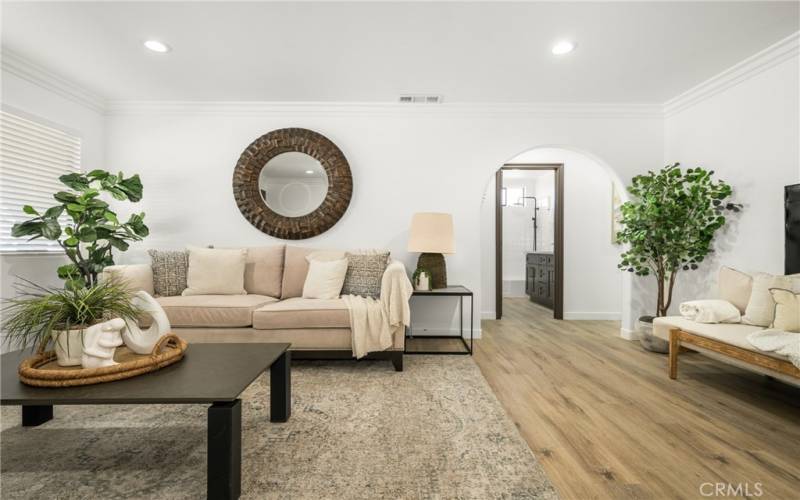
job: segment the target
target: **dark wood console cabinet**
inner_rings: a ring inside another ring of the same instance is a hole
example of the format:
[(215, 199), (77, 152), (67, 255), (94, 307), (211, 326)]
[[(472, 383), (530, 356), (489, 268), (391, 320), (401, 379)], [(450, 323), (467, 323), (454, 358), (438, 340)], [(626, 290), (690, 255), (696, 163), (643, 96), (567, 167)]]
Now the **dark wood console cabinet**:
[(551, 309), (554, 307), (555, 287), (555, 257), (553, 253), (528, 253), (526, 256), (526, 293), (529, 297), (531, 301), (539, 304)]

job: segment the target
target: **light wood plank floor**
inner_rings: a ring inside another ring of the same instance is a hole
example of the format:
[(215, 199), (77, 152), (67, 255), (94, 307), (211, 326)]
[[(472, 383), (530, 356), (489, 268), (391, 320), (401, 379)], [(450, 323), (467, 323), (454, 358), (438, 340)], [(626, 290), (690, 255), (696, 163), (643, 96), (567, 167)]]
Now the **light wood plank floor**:
[(724, 483), (748, 485), (750, 495), (756, 497), (758, 482), (765, 498), (800, 499), (800, 390), (693, 353), (681, 354), (678, 381), (667, 378), (666, 356), (643, 351), (638, 344), (619, 338), (619, 323), (607, 321), (554, 321), (551, 312), (524, 299), (505, 299), (502, 321), (482, 321), (483, 338), (476, 342), (475, 361), (545, 469), (563, 499), (608, 498), (702, 498), (702, 483)]

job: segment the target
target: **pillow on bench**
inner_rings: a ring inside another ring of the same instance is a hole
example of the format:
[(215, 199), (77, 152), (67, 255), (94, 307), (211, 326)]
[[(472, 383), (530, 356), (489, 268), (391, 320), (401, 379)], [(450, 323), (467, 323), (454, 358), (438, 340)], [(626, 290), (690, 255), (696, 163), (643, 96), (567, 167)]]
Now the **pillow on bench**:
[(789, 290), (795, 292), (800, 290), (800, 277), (796, 275), (785, 276), (781, 275), (773, 275), (766, 273), (757, 273), (753, 278), (753, 283), (752, 292), (743, 317), (742, 322), (746, 324), (768, 327), (773, 322), (775, 315), (775, 302), (769, 289), (775, 288)]

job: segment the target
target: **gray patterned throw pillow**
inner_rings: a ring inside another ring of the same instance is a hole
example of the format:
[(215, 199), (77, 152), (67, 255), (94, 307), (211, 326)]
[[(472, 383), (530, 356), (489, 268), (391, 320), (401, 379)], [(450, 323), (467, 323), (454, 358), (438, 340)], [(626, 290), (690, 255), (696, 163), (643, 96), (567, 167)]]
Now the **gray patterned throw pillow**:
[(155, 250), (151, 249), (148, 252), (151, 258), (151, 265), (153, 273), (153, 279), (154, 291), (157, 296), (179, 296), (187, 287), (188, 251), (171, 251)]
[(341, 295), (358, 295), (378, 299), (380, 296), (382, 276), (388, 264), (389, 252), (357, 253), (347, 253), (348, 266)]

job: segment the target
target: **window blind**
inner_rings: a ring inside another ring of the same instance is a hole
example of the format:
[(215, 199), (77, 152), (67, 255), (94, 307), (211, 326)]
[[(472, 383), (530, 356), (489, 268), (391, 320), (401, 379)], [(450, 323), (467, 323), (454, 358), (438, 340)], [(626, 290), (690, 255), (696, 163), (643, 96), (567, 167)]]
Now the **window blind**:
[(12, 225), (32, 217), (22, 212), (23, 205), (30, 205), (40, 212), (58, 203), (52, 198), (55, 192), (68, 189), (57, 179), (63, 174), (80, 172), (81, 142), (79, 138), (60, 130), (5, 111), (0, 111), (0, 252), (62, 252), (57, 242), (40, 238), (29, 242), (26, 238), (12, 238), (11, 233)]

